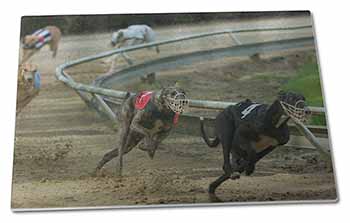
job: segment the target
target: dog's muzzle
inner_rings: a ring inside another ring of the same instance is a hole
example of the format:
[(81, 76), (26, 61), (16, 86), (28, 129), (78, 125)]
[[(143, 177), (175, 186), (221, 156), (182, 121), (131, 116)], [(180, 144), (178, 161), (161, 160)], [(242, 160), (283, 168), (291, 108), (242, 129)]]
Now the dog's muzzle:
[(295, 105), (292, 105), (282, 101), (280, 101), (280, 103), (282, 107), (286, 114), (287, 115), (292, 118), (304, 123), (306, 122), (311, 114), (311, 112), (307, 106), (304, 100), (300, 100), (296, 102)]
[(167, 105), (173, 112), (182, 114), (188, 106), (189, 104), (189, 100), (187, 99), (185, 94), (181, 93), (177, 93), (174, 98), (170, 98), (170, 97), (166, 99), (166, 103)]

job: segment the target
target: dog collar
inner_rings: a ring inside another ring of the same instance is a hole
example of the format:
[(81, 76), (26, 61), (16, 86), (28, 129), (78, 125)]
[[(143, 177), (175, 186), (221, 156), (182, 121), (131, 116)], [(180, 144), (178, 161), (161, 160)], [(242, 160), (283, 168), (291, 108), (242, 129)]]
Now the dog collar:
[(175, 113), (173, 120), (173, 124), (176, 125), (178, 122), (178, 118), (179, 120), (180, 113)]

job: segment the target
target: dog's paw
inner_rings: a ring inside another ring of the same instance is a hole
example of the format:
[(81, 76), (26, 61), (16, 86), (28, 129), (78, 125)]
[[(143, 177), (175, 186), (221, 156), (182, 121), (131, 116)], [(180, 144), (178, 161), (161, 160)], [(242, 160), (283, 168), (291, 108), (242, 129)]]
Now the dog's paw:
[(224, 202), (218, 197), (217, 197), (215, 193), (209, 193), (211, 192), (208, 193), (210, 202)]
[(149, 150), (147, 151), (149, 156), (152, 161), (153, 159), (155, 154), (155, 150)]
[(208, 189), (208, 193), (211, 194), (215, 194), (216, 187), (214, 185), (210, 184)]
[(93, 172), (91, 173), (90, 174), (91, 177), (96, 177), (103, 176), (103, 171), (99, 168), (95, 168)]
[(238, 162), (237, 172), (242, 173), (243, 173), (248, 165), (248, 162), (246, 160), (242, 159), (241, 158)]
[(255, 169), (255, 165), (253, 164), (249, 164), (251, 165), (247, 165), (245, 169), (245, 172), (246, 176), (250, 176), (254, 171)]

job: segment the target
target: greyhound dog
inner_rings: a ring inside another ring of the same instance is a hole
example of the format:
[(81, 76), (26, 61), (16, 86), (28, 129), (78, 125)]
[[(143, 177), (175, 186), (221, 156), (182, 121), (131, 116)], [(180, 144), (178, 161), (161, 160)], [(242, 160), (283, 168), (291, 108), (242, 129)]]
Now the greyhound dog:
[(27, 63), (19, 64), (18, 75), (17, 89), (18, 88), (17, 94), (16, 111), (16, 116), (22, 110), (24, 106), (30, 102), (33, 97), (39, 93), (40, 87), (40, 73), (36, 65)]
[(143, 91), (134, 96), (128, 96), (123, 103), (119, 114), (118, 115), (121, 125), (119, 132), (120, 146), (105, 154), (102, 160), (98, 164), (94, 173), (96, 173), (108, 162), (119, 155), (119, 174), (122, 175), (123, 161), (123, 155), (131, 151), (136, 145), (140, 149), (147, 152), (150, 158), (152, 159), (158, 146), (169, 134), (172, 128), (177, 122), (180, 114), (184, 111), (188, 104), (184, 90), (176, 86), (164, 88), (159, 91), (153, 92)]
[(292, 117), (304, 122), (310, 111), (306, 105), (304, 96), (300, 94), (292, 92), (286, 92), (280, 91), (278, 97), (271, 105), (254, 103), (248, 99), (237, 104), (229, 106), (217, 115), (215, 126), (216, 137), (213, 139), (209, 139), (204, 129), (203, 119), (201, 116), (201, 130), (203, 138), (209, 147), (215, 147), (221, 142), (223, 149), (224, 164), (223, 166), (224, 174), (211, 183), (209, 187), (209, 194), (214, 195), (216, 188), (229, 178), (234, 179), (238, 179), (241, 173), (245, 171), (245, 174), (249, 176), (254, 172), (255, 165), (259, 160), (272, 151), (278, 146), (286, 144), (289, 140), (289, 130), (287, 124), (288, 120)]
[(35, 80), (35, 76), (37, 72), (37, 66), (33, 64), (26, 63), (19, 65), (18, 80), (18, 84), (21, 85), (26, 85), (28, 84), (33, 85), (33, 80)]
[[(111, 44), (112, 47), (120, 48), (121, 47), (125, 47), (146, 43), (152, 42), (156, 40), (156, 35), (152, 28), (146, 25), (131, 25), (125, 29), (121, 29), (117, 31), (112, 33)], [(116, 60), (118, 55), (115, 55), (112, 60), (110, 71), (114, 71), (116, 64)], [(132, 61), (130, 57), (123, 53), (121, 55), (128, 63), (130, 66), (132, 63)], [(159, 53), (159, 49), (157, 45), (155, 48), (157, 53)]]
[(40, 50), (43, 46), (48, 44), (53, 54), (52, 53), (53, 58), (57, 55), (58, 45), (61, 38), (61, 32), (59, 28), (55, 26), (48, 26), (34, 32), (34, 33), (30, 35), (26, 35), (23, 39), (23, 45), (22, 43), (23, 53), (21, 63), (24, 63), (31, 57)]

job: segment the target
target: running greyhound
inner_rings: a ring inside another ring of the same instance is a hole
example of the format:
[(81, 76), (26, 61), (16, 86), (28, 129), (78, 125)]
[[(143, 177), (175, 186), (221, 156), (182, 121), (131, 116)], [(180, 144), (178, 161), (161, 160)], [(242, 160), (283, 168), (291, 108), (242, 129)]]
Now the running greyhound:
[(248, 99), (237, 104), (229, 106), (217, 115), (215, 124), (216, 136), (213, 140), (209, 139), (204, 129), (203, 119), (201, 116), (201, 130), (203, 138), (209, 147), (215, 147), (221, 142), (223, 149), (224, 164), (223, 166), (224, 174), (211, 183), (209, 187), (209, 194), (214, 196), (216, 188), (229, 178), (234, 179), (238, 179), (241, 173), (245, 171), (245, 174), (249, 176), (254, 172), (255, 165), (259, 160), (279, 146), (286, 144), (289, 140), (289, 130), (287, 124), (288, 120), (292, 117), (304, 122), (310, 111), (306, 105), (304, 96), (300, 94), (292, 92), (286, 92), (280, 91), (278, 97), (271, 105), (255, 103)]
[(48, 26), (34, 32), (34, 33), (30, 35), (26, 35), (23, 39), (22, 50), (23, 48), (23, 53), (21, 61), (21, 64), (25, 63), (26, 61), (36, 53), (44, 46), (48, 44), (50, 48), (50, 50), (54, 53), (52, 54), (53, 58), (55, 58), (57, 53), (58, 47), (59, 42), (61, 38), (61, 32), (59, 28), (55, 26)]
[(119, 155), (119, 174), (122, 175), (123, 161), (123, 155), (131, 151), (134, 147), (138, 146), (139, 149), (146, 151), (151, 159), (152, 159), (158, 146), (169, 134), (172, 128), (177, 122), (180, 114), (184, 111), (188, 104), (184, 90), (175, 86), (171, 86), (155, 92), (149, 92), (147, 91), (141, 92), (134, 96), (128, 96), (123, 103), (119, 114), (118, 115), (121, 126), (119, 130), (119, 146), (104, 155), (103, 159), (97, 165), (95, 173), (96, 173), (108, 162)]
[[(152, 28), (146, 25), (131, 25), (125, 29), (121, 29), (113, 33), (112, 34), (111, 42), (111, 46), (116, 48), (132, 46), (144, 43), (148, 43), (153, 42), (156, 40), (156, 35)], [(112, 60), (110, 71), (113, 71), (115, 68), (118, 55), (115, 55)], [(129, 64), (133, 64), (131, 58), (124, 53), (120, 54)], [(155, 48), (157, 53), (159, 53), (159, 49), (157, 45)]]

